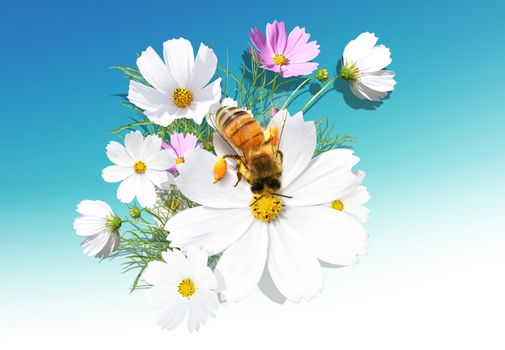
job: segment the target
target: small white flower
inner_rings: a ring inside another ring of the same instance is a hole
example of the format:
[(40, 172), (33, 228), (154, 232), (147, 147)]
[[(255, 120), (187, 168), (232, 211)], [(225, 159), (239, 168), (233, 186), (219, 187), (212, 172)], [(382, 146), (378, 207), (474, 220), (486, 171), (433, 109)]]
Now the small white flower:
[(211, 270), (207, 265), (208, 258), (205, 252), (190, 246), (187, 253), (187, 258), (178, 250), (162, 252), (163, 261), (153, 261), (149, 263), (143, 275), (144, 280), (153, 286), (147, 292), (147, 296), (153, 309), (161, 310), (158, 323), (162, 329), (171, 330), (180, 324), (187, 314), (187, 322), (189, 331), (199, 330), (200, 326), (205, 323), (209, 315), (214, 316), (219, 304), (216, 292), (217, 284), (216, 278)]
[(378, 39), (373, 33), (366, 32), (361, 34), (355, 39), (350, 41), (344, 49), (343, 58), (343, 66), (340, 73), (344, 79), (349, 81), (353, 94), (360, 99), (366, 99), (374, 101), (379, 101), (385, 97), (389, 91), (393, 90), (396, 83), (394, 79), (395, 73), (392, 71), (382, 69), (391, 64), (390, 49), (382, 45), (375, 45)]
[[(184, 248), (194, 245), (203, 249), (211, 255), (223, 252), (215, 270), (224, 284), (222, 293), (225, 299), (237, 301), (243, 299), (258, 283), (263, 273), (268, 274), (278, 291), (289, 300), (295, 302), (312, 299), (322, 289), (323, 283), (319, 260), (334, 265), (349, 265), (357, 262), (357, 255), (363, 252), (367, 242), (367, 234), (360, 222), (352, 216), (330, 208), (328, 204), (338, 198), (344, 198), (355, 190), (362, 181), (364, 173), (354, 173), (351, 168), (360, 160), (349, 149), (334, 149), (312, 158), (316, 145), (316, 131), (314, 122), (304, 122), (301, 112), (292, 117), (285, 110), (277, 113), (268, 126), (279, 126), (286, 120), (279, 148), (283, 153), (283, 169), (280, 193), (288, 198), (266, 193), (260, 198), (253, 195), (248, 184), (243, 180), (234, 188), (236, 177), (231, 166), (226, 175), (218, 184), (213, 184), (213, 168), (218, 156), (204, 150), (193, 150), (186, 155), (187, 162), (181, 165), (179, 175), (174, 181), (184, 195), (201, 206), (184, 210), (169, 219), (165, 227), (170, 233), (169, 238), (174, 246)], [(218, 144), (219, 138), (214, 138), (216, 153), (224, 152), (227, 144)]]
[(168, 126), (176, 119), (184, 118), (191, 119), (200, 124), (212, 104), (218, 101), (221, 95), (220, 78), (209, 84), (216, 70), (217, 64), (217, 58), (212, 49), (201, 44), (195, 60), (193, 48), (190, 42), (183, 38), (167, 40), (163, 45), (164, 63), (152, 47), (148, 47), (137, 60), (137, 65), (142, 76), (152, 87), (144, 85), (132, 80), (129, 87), (128, 99), (135, 105), (144, 110), (144, 114), (154, 123), (164, 126)]
[[(329, 206), (344, 213), (351, 215), (362, 223), (368, 222), (368, 218), (369, 210), (363, 205), (368, 202), (370, 198), (370, 195), (365, 186), (356, 186), (353, 191), (350, 192), (341, 197), (334, 200), (330, 203), (326, 203), (325, 206)], [(356, 175), (360, 178), (359, 183), (363, 180), (365, 175), (362, 171), (358, 171)]]
[(82, 200), (77, 207), (77, 211), (80, 215), (74, 220), (73, 225), (74, 229), (78, 235), (87, 237), (82, 241), (81, 246), (85, 255), (101, 258), (107, 257), (118, 248), (120, 241), (120, 237), (118, 231), (121, 225), (121, 219), (115, 215), (109, 205), (103, 201), (95, 200)]
[(130, 203), (136, 196), (141, 206), (146, 207), (152, 207), (156, 201), (156, 195), (155, 186), (166, 190), (173, 181), (173, 175), (166, 170), (175, 165), (175, 161), (169, 150), (161, 150), (161, 146), (162, 140), (156, 135), (149, 135), (144, 139), (143, 135), (138, 131), (133, 131), (125, 135), (124, 139), (125, 147), (117, 142), (113, 141), (106, 146), (108, 158), (116, 165), (109, 166), (102, 170), (102, 175), (103, 179), (108, 182), (121, 182), (117, 191), (117, 198), (124, 203)]

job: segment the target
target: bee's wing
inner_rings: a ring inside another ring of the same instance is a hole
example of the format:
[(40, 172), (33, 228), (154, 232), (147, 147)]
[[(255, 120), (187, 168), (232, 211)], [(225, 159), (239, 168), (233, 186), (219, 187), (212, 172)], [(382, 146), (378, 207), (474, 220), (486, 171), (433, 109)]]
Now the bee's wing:
[(244, 156), (242, 151), (231, 142), (223, 135), (218, 131), (216, 131), (213, 135), (213, 142), (216, 153), (219, 156), (227, 155), (232, 154), (238, 155), (242, 160), (244, 160)]
[(238, 155), (244, 161), (244, 156), (242, 151), (223, 135), (219, 129), (216, 124), (216, 113), (209, 112), (208, 116), (209, 116), (207, 120), (214, 129), (216, 131), (213, 135), (213, 142), (216, 153), (220, 156), (231, 154)]

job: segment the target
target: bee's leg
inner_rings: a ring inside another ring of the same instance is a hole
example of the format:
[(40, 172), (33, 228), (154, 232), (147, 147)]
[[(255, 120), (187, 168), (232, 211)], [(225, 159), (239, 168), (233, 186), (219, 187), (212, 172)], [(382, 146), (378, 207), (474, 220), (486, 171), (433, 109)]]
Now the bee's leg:
[(237, 168), (237, 181), (234, 185), (235, 188), (240, 182), (242, 178), (242, 174), (238, 170)]
[(277, 154), (279, 155), (281, 163), (282, 165), (283, 159), (283, 152), (279, 150), (277, 150)]
[(220, 181), (225, 175), (227, 170), (227, 163), (225, 159), (228, 158), (232, 158), (236, 160), (237, 162), (240, 161), (240, 157), (237, 155), (224, 155), (218, 159), (214, 166), (214, 183), (216, 183)]

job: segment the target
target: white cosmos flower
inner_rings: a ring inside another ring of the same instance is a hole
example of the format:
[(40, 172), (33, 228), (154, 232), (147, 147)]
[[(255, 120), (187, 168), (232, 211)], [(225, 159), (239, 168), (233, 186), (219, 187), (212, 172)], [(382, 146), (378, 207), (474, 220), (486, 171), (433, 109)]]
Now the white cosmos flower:
[[(335, 265), (349, 265), (357, 262), (357, 255), (363, 251), (367, 241), (367, 234), (360, 222), (353, 217), (324, 205), (338, 198), (342, 198), (354, 191), (363, 179), (351, 170), (359, 160), (349, 149), (334, 149), (312, 158), (316, 145), (316, 130), (314, 122), (304, 122), (301, 112), (292, 117), (284, 110), (277, 113), (269, 125), (279, 127), (287, 117), (279, 147), (284, 155), (280, 194), (293, 198), (265, 195), (258, 200), (254, 198), (249, 185), (243, 180), (235, 187), (236, 176), (230, 166), (225, 177), (218, 184), (213, 184), (213, 168), (218, 156), (204, 150), (194, 150), (186, 155), (187, 162), (180, 167), (180, 175), (174, 180), (184, 195), (201, 206), (179, 212), (167, 222), (166, 226), (172, 245), (183, 248), (194, 245), (203, 249), (210, 255), (223, 252), (215, 271), (224, 282), (223, 295), (226, 299), (238, 301), (247, 296), (258, 283), (264, 272), (270, 277), (279, 292), (289, 300), (295, 302), (312, 299), (322, 289), (323, 283), (319, 260)], [(226, 145), (215, 138), (216, 153), (227, 153)]]
[(166, 190), (173, 181), (173, 175), (166, 170), (175, 165), (175, 160), (169, 150), (161, 150), (161, 146), (162, 140), (156, 135), (149, 135), (144, 139), (143, 135), (138, 131), (133, 131), (125, 135), (124, 141), (125, 146), (113, 141), (106, 146), (108, 158), (116, 165), (109, 166), (102, 170), (102, 175), (103, 179), (108, 182), (121, 182), (117, 191), (117, 198), (124, 203), (129, 203), (136, 197), (141, 206), (146, 207), (152, 207), (156, 201), (156, 195), (155, 186)]
[(193, 119), (196, 123), (200, 124), (212, 104), (218, 101), (221, 95), (221, 77), (208, 84), (216, 71), (217, 63), (217, 58), (212, 49), (201, 43), (195, 60), (193, 48), (190, 42), (183, 38), (167, 40), (163, 45), (164, 63), (152, 47), (148, 47), (137, 60), (137, 65), (142, 76), (151, 86), (147, 86), (133, 80), (130, 81), (128, 97), (129, 101), (144, 110), (144, 114), (153, 122), (166, 127), (176, 119), (182, 118)]
[(385, 97), (389, 91), (393, 90), (396, 83), (394, 79), (395, 73), (392, 71), (382, 69), (391, 64), (390, 49), (382, 45), (375, 45), (378, 39), (373, 33), (366, 32), (361, 34), (355, 39), (350, 41), (345, 48), (343, 54), (343, 66), (340, 73), (342, 77), (350, 82), (351, 89), (354, 95), (361, 99), (366, 99), (374, 101), (379, 101)]
[(120, 241), (120, 237), (118, 231), (121, 225), (121, 219), (115, 215), (109, 205), (103, 201), (95, 200), (82, 200), (77, 207), (77, 211), (80, 215), (74, 220), (73, 225), (74, 229), (78, 235), (87, 237), (82, 241), (81, 246), (85, 255), (101, 258), (107, 257), (118, 248)]
[[(353, 191), (350, 192), (339, 198), (334, 199), (332, 202), (324, 204), (325, 205), (348, 214), (354, 217), (362, 223), (364, 223), (368, 221), (369, 210), (363, 205), (368, 202), (370, 198), (370, 195), (366, 187), (362, 186), (356, 186)], [(362, 181), (365, 175), (362, 171), (358, 171), (357, 175)]]
[(217, 286), (216, 278), (207, 264), (208, 259), (206, 253), (193, 247), (188, 249), (187, 258), (178, 250), (162, 252), (163, 261), (153, 261), (149, 263), (143, 275), (144, 280), (153, 286), (146, 293), (152, 307), (160, 311), (158, 322), (161, 328), (169, 330), (174, 328), (181, 323), (187, 314), (188, 331), (198, 330), (200, 326), (206, 322), (208, 315), (213, 316), (218, 307), (218, 299), (215, 290)]

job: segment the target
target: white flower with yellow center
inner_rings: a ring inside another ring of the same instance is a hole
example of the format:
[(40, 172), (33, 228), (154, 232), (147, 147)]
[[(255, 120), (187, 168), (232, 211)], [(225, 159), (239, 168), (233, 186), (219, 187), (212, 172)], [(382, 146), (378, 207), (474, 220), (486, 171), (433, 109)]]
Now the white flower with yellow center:
[(144, 281), (153, 286), (146, 293), (152, 307), (160, 311), (158, 322), (161, 328), (169, 330), (174, 328), (182, 322), (187, 314), (187, 322), (189, 331), (198, 330), (201, 325), (205, 323), (209, 315), (213, 316), (219, 304), (216, 292), (217, 284), (216, 278), (211, 270), (207, 265), (208, 258), (206, 253), (193, 247), (189, 247), (186, 259), (183, 253), (177, 250), (162, 252), (163, 261), (153, 261), (149, 263), (143, 275)]
[[(336, 265), (348, 265), (357, 262), (356, 256), (366, 247), (367, 235), (360, 222), (351, 216), (331, 208), (327, 204), (338, 198), (344, 198), (359, 185), (361, 179), (351, 168), (360, 160), (348, 149), (334, 149), (312, 158), (316, 145), (316, 130), (314, 122), (304, 122), (301, 112), (292, 117), (284, 110), (277, 113), (269, 125), (280, 127), (285, 117), (286, 121), (279, 147), (284, 154), (280, 194), (289, 198), (267, 193), (260, 197), (253, 195), (248, 184), (242, 180), (235, 188), (236, 176), (230, 166), (221, 182), (213, 184), (213, 167), (219, 157), (200, 148), (186, 154), (187, 162), (180, 166), (176, 184), (184, 195), (201, 206), (181, 211), (169, 220), (165, 227), (174, 246), (184, 248), (194, 245), (203, 249), (210, 255), (223, 252), (215, 271), (223, 282), (223, 295), (226, 299), (238, 301), (247, 296), (258, 283), (263, 274), (273, 281), (278, 291), (289, 300), (295, 302), (312, 299), (322, 289), (323, 283), (319, 260)], [(215, 138), (215, 147), (218, 154), (226, 154), (226, 144), (219, 143), (220, 138)]]
[[(362, 223), (368, 222), (368, 216), (369, 210), (363, 205), (368, 202), (370, 198), (370, 195), (365, 186), (356, 186), (353, 191), (351, 191), (344, 195), (340, 197), (335, 199), (331, 202), (325, 204), (325, 205), (342, 212), (350, 215), (354, 217)], [(356, 174), (360, 179), (360, 183), (364, 178), (365, 174), (361, 170)]]
[(159, 188), (168, 189), (170, 184), (173, 183), (173, 175), (166, 170), (175, 165), (175, 160), (169, 150), (161, 150), (162, 139), (155, 135), (149, 135), (144, 139), (143, 135), (138, 131), (133, 131), (125, 135), (124, 141), (125, 146), (113, 141), (107, 145), (107, 156), (115, 165), (109, 166), (102, 170), (102, 175), (103, 179), (108, 182), (121, 182), (117, 191), (117, 198), (124, 203), (129, 203), (136, 197), (141, 206), (146, 207), (152, 207), (156, 202), (156, 195), (155, 186)]
[(121, 219), (116, 216), (108, 204), (102, 201), (96, 200), (82, 200), (77, 207), (77, 211), (80, 215), (74, 220), (73, 225), (74, 229), (78, 235), (87, 237), (81, 242), (81, 246), (85, 255), (101, 258), (105, 258), (118, 248), (120, 242), (119, 229), (121, 225)]
[(221, 95), (220, 78), (209, 83), (215, 73), (217, 65), (217, 58), (212, 49), (201, 43), (195, 60), (193, 48), (190, 42), (183, 38), (167, 40), (163, 45), (164, 62), (152, 47), (148, 47), (137, 60), (137, 65), (142, 76), (151, 86), (145, 85), (133, 80), (130, 81), (128, 100), (143, 110), (145, 115), (153, 122), (162, 126), (168, 126), (176, 119), (184, 118), (191, 119), (200, 124), (212, 104), (218, 102)]
[(391, 62), (390, 49), (382, 45), (376, 45), (378, 38), (372, 33), (365, 32), (361, 34), (355, 39), (350, 41), (345, 48), (343, 54), (343, 65), (340, 73), (343, 78), (349, 81), (353, 94), (360, 99), (366, 99), (374, 101), (379, 101), (385, 97), (389, 91), (393, 90), (396, 83), (394, 79), (395, 75), (394, 71), (384, 70)]

